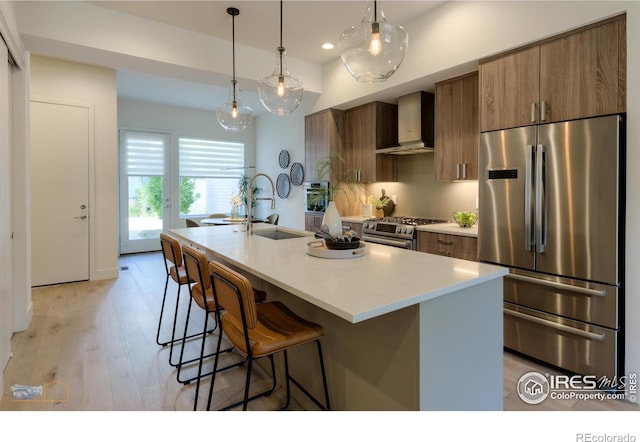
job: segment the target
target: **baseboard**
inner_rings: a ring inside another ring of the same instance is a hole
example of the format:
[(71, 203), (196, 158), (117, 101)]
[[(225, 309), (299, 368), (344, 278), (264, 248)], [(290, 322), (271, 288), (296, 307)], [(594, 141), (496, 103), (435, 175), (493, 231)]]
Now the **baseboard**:
[(99, 270), (95, 270), (94, 275), (89, 279), (94, 280), (99, 280), (114, 279), (118, 278), (119, 274), (119, 270), (116, 266), (115, 268)]

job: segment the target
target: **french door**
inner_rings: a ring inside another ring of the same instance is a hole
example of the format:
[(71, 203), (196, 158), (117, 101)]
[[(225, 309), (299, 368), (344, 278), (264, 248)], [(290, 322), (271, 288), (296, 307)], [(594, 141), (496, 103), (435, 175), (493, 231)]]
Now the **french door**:
[(120, 212), (120, 254), (126, 254), (160, 250), (159, 236), (162, 231), (168, 229), (170, 224), (170, 182), (168, 170), (168, 147), (170, 143), (170, 134), (127, 130), (120, 130), (119, 136), (120, 150)]

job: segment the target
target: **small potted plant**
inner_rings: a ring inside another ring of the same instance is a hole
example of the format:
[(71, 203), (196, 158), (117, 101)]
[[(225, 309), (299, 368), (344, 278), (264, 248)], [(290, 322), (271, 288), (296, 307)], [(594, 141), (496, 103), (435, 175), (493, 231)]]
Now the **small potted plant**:
[[(321, 193), (316, 198), (326, 197), (329, 202), (322, 223), (328, 227), (331, 235), (336, 236), (342, 234), (342, 223), (339, 212), (336, 207), (335, 203), (335, 199), (339, 192), (343, 192), (347, 196), (345, 185), (351, 193), (355, 193), (354, 183), (355, 183), (353, 170), (349, 169), (334, 181), (329, 181), (327, 194)], [(315, 174), (319, 179), (330, 178), (332, 174), (336, 171), (339, 164), (345, 162), (340, 152), (334, 151), (327, 157), (318, 162), (315, 169)]]
[(384, 210), (387, 206), (390, 199), (386, 198), (377, 198), (370, 194), (367, 198), (367, 203), (371, 205), (375, 210), (374, 214), (376, 218), (381, 218), (385, 216)]
[[(251, 178), (246, 175), (243, 175), (238, 182), (239, 190), (238, 196), (240, 197), (245, 209), (245, 215), (248, 215), (248, 186)], [(256, 197), (260, 194), (261, 190), (255, 183), (252, 186), (252, 201), (251, 207), (254, 208), (256, 207)]]

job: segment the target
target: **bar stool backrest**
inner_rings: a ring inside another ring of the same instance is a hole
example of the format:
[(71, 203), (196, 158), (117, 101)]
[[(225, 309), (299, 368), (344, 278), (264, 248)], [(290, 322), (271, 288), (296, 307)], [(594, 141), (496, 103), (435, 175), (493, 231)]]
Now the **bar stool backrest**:
[(188, 245), (184, 245), (182, 248), (184, 255), (184, 262), (186, 271), (189, 278), (204, 288), (204, 292), (208, 291), (211, 287), (211, 283), (210, 279), (206, 277), (208, 269), (208, 258), (204, 253)]
[(162, 233), (161, 232), (160, 237), (161, 246), (165, 260), (167, 260), (177, 267), (182, 267), (182, 256), (180, 244), (176, 239), (166, 234)]
[(216, 298), (217, 305), (221, 308), (225, 310), (225, 314), (229, 314), (236, 319), (238, 324), (243, 324), (243, 310), (246, 321), (246, 327), (250, 330), (255, 328), (257, 323), (257, 308), (252, 286), (246, 277), (223, 265), (214, 261), (209, 261), (209, 268)]

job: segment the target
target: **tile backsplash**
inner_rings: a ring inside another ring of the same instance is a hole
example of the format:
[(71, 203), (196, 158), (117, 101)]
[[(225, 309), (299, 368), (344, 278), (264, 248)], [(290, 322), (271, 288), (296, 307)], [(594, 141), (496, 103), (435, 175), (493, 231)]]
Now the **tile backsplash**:
[(365, 194), (381, 197), (381, 192), (383, 188), (388, 196), (397, 195), (397, 204), (392, 215), (403, 216), (410, 216), (434, 218), (452, 220), (452, 213), (456, 211), (477, 211), (478, 181), (460, 182), (447, 182), (437, 181), (435, 177), (434, 155), (430, 153), (398, 156), (398, 182), (375, 183), (366, 185)]

